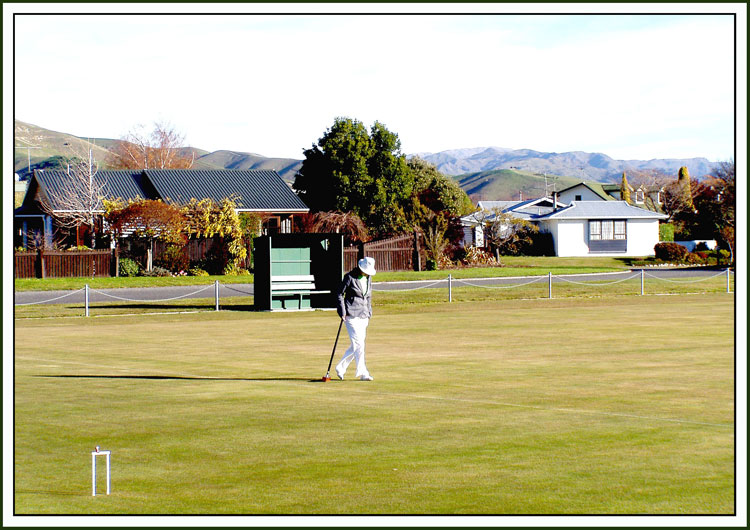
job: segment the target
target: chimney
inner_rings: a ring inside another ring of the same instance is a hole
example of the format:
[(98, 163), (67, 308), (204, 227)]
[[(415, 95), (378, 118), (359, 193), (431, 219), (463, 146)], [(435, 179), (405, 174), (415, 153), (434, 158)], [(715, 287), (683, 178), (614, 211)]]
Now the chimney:
[(558, 195), (556, 191), (553, 194), (553, 210), (556, 211), (557, 211)]

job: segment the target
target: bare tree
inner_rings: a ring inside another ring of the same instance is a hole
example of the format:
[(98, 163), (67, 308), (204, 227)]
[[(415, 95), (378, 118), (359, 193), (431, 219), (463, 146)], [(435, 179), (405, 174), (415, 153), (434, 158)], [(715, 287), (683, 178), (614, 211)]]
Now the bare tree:
[(162, 122), (155, 122), (151, 132), (146, 132), (144, 125), (138, 125), (114, 145), (107, 160), (107, 165), (114, 169), (190, 169), (195, 161), (195, 153), (184, 145), (184, 135), (180, 134), (172, 125)]
[(56, 219), (58, 226), (65, 228), (77, 228), (82, 225), (90, 227), (91, 243), (91, 248), (95, 248), (96, 244), (97, 217), (103, 213), (104, 209), (101, 199), (107, 196), (107, 184), (97, 177), (99, 167), (97, 161), (93, 157), (91, 147), (86, 143), (82, 141), (76, 143), (66, 143), (71, 155), (67, 160), (67, 170), (59, 171), (59, 185), (54, 204), (43, 203), (42, 208)]

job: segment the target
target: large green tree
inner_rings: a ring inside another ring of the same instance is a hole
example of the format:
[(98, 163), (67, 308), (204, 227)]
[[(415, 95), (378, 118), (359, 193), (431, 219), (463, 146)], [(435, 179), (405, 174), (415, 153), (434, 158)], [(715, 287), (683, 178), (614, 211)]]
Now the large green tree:
[(418, 157), (413, 157), (406, 162), (414, 177), (413, 196), (424, 206), (435, 212), (446, 212), (454, 216), (465, 216), (475, 210), (473, 203), (464, 190), (460, 187), (456, 181), (441, 173), (436, 166)]
[(389, 131), (383, 124), (376, 122), (368, 132), (362, 122), (348, 118), (335, 118), (333, 126), (311, 148), (304, 151), (305, 160), (295, 178), (294, 189), (313, 212), (333, 211), (354, 212), (364, 221), (374, 236), (383, 236), (399, 232), (408, 227), (404, 210), (408, 204), (413, 191), (413, 177), (401, 152), (401, 143), (396, 134)]

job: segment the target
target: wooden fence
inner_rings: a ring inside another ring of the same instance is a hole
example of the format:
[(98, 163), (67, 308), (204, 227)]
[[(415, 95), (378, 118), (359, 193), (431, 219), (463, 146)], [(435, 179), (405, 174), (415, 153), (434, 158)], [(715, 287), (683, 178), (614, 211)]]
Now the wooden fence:
[(37, 252), (33, 251), (25, 251), (23, 252), (15, 252), (14, 268), (15, 270), (15, 278), (37, 278), (37, 273), (36, 267), (37, 259)]
[(111, 276), (112, 258), (112, 250), (65, 251), (40, 250), (33, 252), (15, 252), (15, 278), (22, 278), (83, 277), (107, 277)]
[(366, 256), (375, 258), (376, 271), (395, 271), (418, 270), (419, 259), (415, 262), (415, 257), (419, 252), (418, 247), (415, 243), (415, 234), (407, 234), (401, 236), (347, 247), (344, 251), (344, 267), (347, 272), (355, 267), (359, 258)]
[[(189, 262), (194, 262), (205, 259), (210, 253), (213, 248), (218, 245), (222, 245), (223, 238), (217, 236), (210, 238), (190, 238), (182, 251), (188, 258)], [(168, 244), (158, 240), (154, 242), (154, 260), (156, 260), (166, 251)], [(244, 268), (250, 268), (252, 259), (252, 241), (251, 239), (246, 242), (247, 258), (239, 265)], [(145, 267), (145, 257), (142, 264)], [(219, 252), (226, 252), (224, 250)]]

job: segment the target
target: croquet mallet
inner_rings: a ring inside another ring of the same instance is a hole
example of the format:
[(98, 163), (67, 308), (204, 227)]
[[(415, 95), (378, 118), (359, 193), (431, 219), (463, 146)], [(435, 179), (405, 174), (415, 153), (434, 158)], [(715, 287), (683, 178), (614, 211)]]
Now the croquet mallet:
[(327, 382), (331, 380), (329, 375), (331, 367), (337, 344), (341, 330), (344, 321), (345, 320), (341, 319), (338, 330), (336, 338), (331, 355), (329, 362), (328, 369), (325, 376), (322, 379), (323, 382)]

